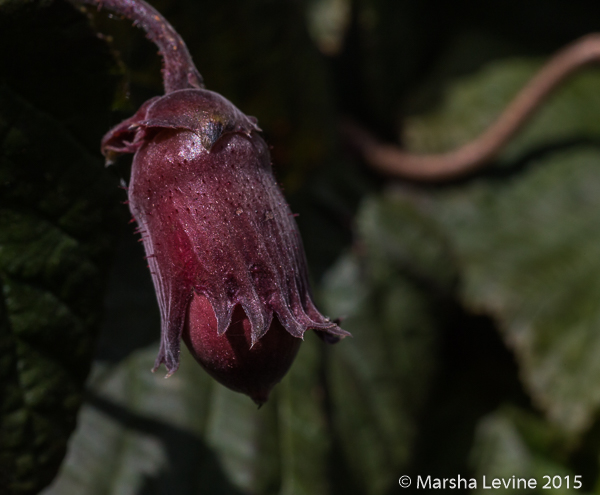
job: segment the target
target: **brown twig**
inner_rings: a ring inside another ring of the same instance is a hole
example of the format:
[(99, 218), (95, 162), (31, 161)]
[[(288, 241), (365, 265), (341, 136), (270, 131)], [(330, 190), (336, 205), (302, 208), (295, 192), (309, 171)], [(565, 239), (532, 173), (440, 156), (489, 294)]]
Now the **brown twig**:
[(477, 138), (454, 150), (445, 153), (426, 155), (413, 154), (403, 150), (396, 145), (382, 143), (365, 129), (353, 122), (343, 123), (343, 132), (350, 144), (358, 150), (370, 166), (383, 173), (398, 177), (427, 182), (435, 182), (456, 178), (470, 173), (488, 163), (528, 120), (534, 112), (556, 87), (577, 70), (593, 62), (600, 62), (600, 34), (589, 34), (568, 45), (556, 54), (529, 82), (517, 95), (493, 124)]
[(183, 40), (165, 18), (155, 9), (143, 0), (71, 0), (75, 3), (87, 4), (101, 9), (105, 9), (124, 16), (146, 32), (147, 37), (158, 46), (163, 60), (163, 78), (165, 93), (182, 89), (203, 88), (203, 82), (202, 77), (195, 66)]

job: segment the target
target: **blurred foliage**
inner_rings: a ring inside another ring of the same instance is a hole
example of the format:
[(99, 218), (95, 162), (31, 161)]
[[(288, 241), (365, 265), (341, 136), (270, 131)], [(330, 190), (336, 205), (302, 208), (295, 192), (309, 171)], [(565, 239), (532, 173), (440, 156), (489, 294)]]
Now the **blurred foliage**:
[[(589, 427), (599, 405), (600, 396), (591, 384), (600, 382), (600, 369), (596, 363), (598, 339), (595, 329), (600, 319), (599, 295), (600, 268), (595, 262), (600, 256), (595, 227), (600, 220), (600, 181), (596, 170), (600, 152), (590, 139), (600, 134), (594, 114), (600, 111), (600, 103), (595, 90), (600, 81), (599, 71), (589, 71), (570, 81), (544, 108), (498, 159), (501, 168), (490, 171), (490, 178), (451, 188), (430, 196), (435, 202), (426, 207), (446, 230), (462, 273), (461, 299), (473, 310), (493, 315), (519, 362), (523, 380), (538, 405), (556, 422), (576, 434)], [(456, 145), (469, 139), (477, 122), (487, 123), (484, 102), (502, 108), (511, 97), (511, 80), (521, 79), (523, 63), (510, 61), (496, 64), (479, 75), (451, 86), (447, 103), (439, 112), (408, 121), (406, 132), (432, 150), (449, 143)], [(506, 170), (517, 166), (519, 172)]]
[[(225, 0), (221, 2), (157, 0), (153, 3), (184, 37), (209, 88), (225, 95), (244, 111), (257, 116), (272, 149), (275, 168), (299, 220), (320, 306), (354, 335), (332, 347), (309, 334), (291, 370), (262, 409), (256, 410), (250, 400), (216, 385), (186, 353), (180, 370), (168, 380), (149, 372), (157, 350), (158, 314), (141, 247), (128, 231), (123, 233), (106, 292), (104, 322), (97, 344), (87, 396), (61, 472), (44, 495), (148, 494), (396, 494), (398, 476), (476, 477), (482, 493), (482, 477), (536, 477), (536, 490), (507, 490), (513, 493), (543, 493), (543, 476), (582, 476), (582, 493), (600, 493), (600, 368), (594, 359), (600, 346), (600, 239), (596, 239), (600, 222), (599, 71), (587, 69), (560, 89), (487, 170), (460, 181), (429, 187), (377, 177), (345, 150), (336, 131), (339, 119), (351, 114), (383, 137), (421, 153), (450, 149), (472, 138), (488, 125), (549, 54), (579, 36), (600, 29), (600, 3), (559, 0), (455, 0)], [(115, 189), (95, 158), (100, 134), (162, 90), (157, 50), (130, 23), (91, 9), (91, 23), (106, 36), (121, 68), (117, 71), (102, 40), (93, 36), (76, 10), (60, 0), (0, 0), (0, 139), (0, 272), (4, 297), (0, 302), (3, 478), (18, 472), (20, 493), (31, 493), (50, 480), (63, 452), (86, 375), (100, 298), (102, 261), (120, 222), (109, 224)], [(120, 72), (125, 77), (118, 98), (111, 99)]]

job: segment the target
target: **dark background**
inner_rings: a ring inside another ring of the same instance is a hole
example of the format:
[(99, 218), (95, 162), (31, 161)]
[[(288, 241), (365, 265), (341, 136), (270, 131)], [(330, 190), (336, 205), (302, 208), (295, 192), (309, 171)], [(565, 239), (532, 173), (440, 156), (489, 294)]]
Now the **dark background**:
[[(255, 115), (271, 148), (275, 171), (301, 227), (318, 302), (330, 317), (343, 317), (342, 325), (355, 337), (328, 348), (310, 334), (289, 376), (278, 387), (271, 401), (258, 412), (249, 400), (215, 384), (185, 355), (181, 369), (169, 381), (149, 372), (157, 349), (159, 317), (141, 246), (132, 233), (118, 180), (128, 181), (126, 160), (104, 173), (95, 195), (118, 207), (101, 217), (94, 237), (78, 237), (95, 246), (103, 238), (108, 250), (90, 255), (100, 268), (95, 276), (105, 316), (90, 325), (87, 355), (68, 374), (81, 387), (94, 354), (76, 430), (55, 483), (44, 494), (177, 493), (396, 494), (398, 476), (583, 478), (581, 493), (597, 493), (599, 452), (600, 367), (595, 365), (596, 346), (600, 348), (598, 91), (600, 77), (593, 68), (569, 83), (491, 168), (464, 180), (431, 187), (381, 176), (369, 170), (344, 140), (339, 127), (343, 119), (353, 117), (384, 140), (405, 144), (420, 151), (447, 149), (482, 131), (540, 64), (563, 45), (600, 28), (600, 3), (576, 1), (226, 0), (219, 2), (164, 0), (152, 2), (183, 36), (208, 88), (221, 93), (248, 115)], [(0, 83), (36, 110), (58, 122), (97, 162), (101, 134), (162, 91), (157, 50), (126, 20), (88, 10), (94, 29), (106, 37), (102, 41), (84, 33), (85, 18), (64, 2), (0, 3)], [(74, 419), (59, 429), (52, 460), (38, 459), (39, 466), (49, 466), (39, 482), (14, 493), (34, 493), (54, 476)], [(5, 210), (26, 211), (34, 192), (24, 191), (18, 200), (0, 199)], [(46, 284), (12, 271), (14, 262), (3, 256), (0, 278)], [(24, 437), (35, 446), (21, 449), (50, 457), (33, 429)], [(61, 416), (63, 404), (46, 404), (39, 415)], [(19, 325), (5, 284), (8, 321)], [(54, 191), (70, 178), (61, 176), (45, 185)], [(38, 206), (41, 217), (49, 215), (46, 202)], [(63, 365), (68, 359), (59, 352), (52, 355)]]

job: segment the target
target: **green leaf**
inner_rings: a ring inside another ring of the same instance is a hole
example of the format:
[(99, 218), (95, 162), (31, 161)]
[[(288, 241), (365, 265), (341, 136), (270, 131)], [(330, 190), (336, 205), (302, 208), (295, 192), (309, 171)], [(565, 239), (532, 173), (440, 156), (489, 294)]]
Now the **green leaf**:
[(597, 173), (600, 151), (580, 148), (550, 156), (537, 162), (516, 181), (477, 183), (461, 191), (438, 197), (439, 218), (454, 241), (456, 255), (464, 269), (462, 295), (464, 302), (475, 310), (488, 312), (497, 318), (508, 345), (513, 348), (519, 361), (524, 382), (538, 404), (548, 412), (550, 418), (572, 432), (580, 432), (588, 426), (600, 404), (600, 393), (595, 393), (593, 384), (600, 383), (600, 370), (597, 359), (600, 342), (597, 332), (600, 321), (600, 241), (596, 227), (600, 219), (600, 179)]
[(149, 482), (176, 493), (188, 493), (202, 484), (212, 481), (216, 493), (231, 493), (224, 488), (232, 488), (217, 459), (209, 450), (201, 435), (216, 413), (210, 407), (213, 394), (211, 379), (190, 361), (189, 355), (184, 354), (179, 372), (166, 381), (163, 375), (150, 373), (157, 350), (156, 345), (146, 350), (139, 351), (112, 368), (98, 366), (92, 376), (91, 387), (94, 394), (90, 404), (82, 408), (77, 431), (72, 440), (69, 453), (57, 479), (44, 493), (76, 494), (125, 493), (138, 494)]
[(186, 351), (182, 353), (182, 363), (179, 371), (167, 380), (159, 374), (149, 373), (157, 352), (157, 345), (135, 353), (114, 367), (98, 366), (90, 385), (94, 395), (90, 404), (83, 408), (79, 426), (66, 461), (58, 478), (44, 495), (85, 493), (91, 495), (110, 492), (136, 494), (151, 484), (156, 493), (191, 493), (206, 489), (213, 493), (265, 493), (328, 494), (327, 467), (329, 444), (322, 402), (323, 392), (318, 382), (320, 362), (319, 348), (323, 345), (314, 335), (309, 335), (302, 347), (294, 367), (274, 392), (268, 403), (259, 410), (247, 397), (224, 388), (207, 375)]
[[(409, 259), (419, 250), (423, 258), (435, 262), (439, 253), (429, 250), (423, 239), (429, 239), (430, 232), (427, 225), (413, 218), (412, 223), (392, 222), (392, 212), (410, 214), (400, 205), (370, 199), (362, 207), (359, 216), (360, 245), (367, 246), (362, 256), (350, 255), (342, 258), (332, 269), (326, 278), (324, 295), (328, 313), (342, 315), (342, 326), (353, 334), (353, 339), (346, 339), (332, 350), (329, 377), (334, 430), (358, 493), (378, 494), (387, 493), (395, 483), (401, 470), (407, 467), (414, 444), (418, 416), (429, 391), (436, 354), (436, 322), (431, 299), (423, 289), (403, 273)], [(400, 245), (392, 242), (407, 233), (408, 244)]]
[[(111, 79), (94, 71), (98, 86), (74, 89), (77, 84), (72, 70), (63, 74), (64, 87), (52, 86), (58, 79), (55, 66), (45, 72), (52, 62), (66, 56), (76, 65), (76, 49), (103, 45), (86, 26), (86, 20), (65, 3), (4, 1), (0, 3), (0, 62), (3, 68), (0, 84), (0, 394), (0, 492), (10, 494), (35, 494), (52, 480), (65, 453), (67, 440), (73, 429), (91, 359), (95, 336), (103, 303), (103, 279), (114, 235), (115, 182), (106, 175), (100, 159), (89, 152), (88, 143), (97, 142), (96, 121), (88, 129), (84, 100), (91, 100), (92, 117), (109, 117), (105, 106), (101, 113), (99, 106), (108, 95)], [(84, 54), (88, 64), (108, 65), (106, 48)], [(49, 56), (47, 50), (54, 49), (66, 39), (69, 44), (81, 40), (81, 46)], [(43, 51), (48, 55), (41, 66), (36, 66)], [(61, 104), (70, 99), (78, 108)], [(84, 76), (85, 64), (77, 69)], [(94, 102), (94, 87), (100, 89)]]
[(111, 237), (108, 223), (111, 218), (114, 184), (105, 176), (100, 160), (92, 157), (55, 121), (29, 106), (7, 88), (0, 90), (0, 107), (5, 124), (0, 132), (3, 137), (0, 170), (2, 185), (0, 205), (0, 279), (2, 283), (2, 375), (3, 397), (11, 398), (2, 402), (2, 437), (1, 448), (2, 470), (9, 473), (9, 493), (33, 493), (51, 479), (64, 453), (67, 439), (73, 427), (92, 353), (95, 332), (102, 306), (103, 273)]
[(422, 283), (439, 290), (450, 291), (456, 283), (458, 274), (448, 241), (443, 230), (428, 215), (424, 214), (409, 200), (400, 194), (385, 193), (377, 197), (366, 198), (358, 214), (357, 222), (360, 235), (359, 242), (364, 244), (368, 252), (369, 261), (374, 278), (384, 279), (389, 276), (390, 269), (399, 269)]
[[(524, 383), (536, 402), (552, 421), (574, 434), (581, 433), (589, 426), (600, 405), (600, 368), (597, 357), (600, 346), (600, 240), (597, 227), (600, 221), (600, 150), (583, 142), (559, 145), (569, 139), (600, 135), (597, 116), (600, 112), (600, 101), (596, 90), (600, 77), (596, 70), (576, 77), (557, 93), (501, 157), (505, 167), (520, 161), (522, 166), (500, 176), (481, 179), (428, 194), (429, 201), (421, 201), (421, 209), (436, 219), (445, 231), (461, 271), (461, 298), (472, 311), (490, 314), (496, 318), (506, 342), (516, 353)], [(459, 144), (473, 134), (478, 126), (485, 126), (507, 102), (512, 91), (506, 89), (524, 78), (525, 62), (507, 61), (493, 66), (453, 86), (448, 94), (448, 101), (436, 114), (414, 120), (408, 134), (414, 142), (432, 150)]]
[[(573, 487), (577, 480), (583, 481), (582, 477), (575, 478), (576, 473), (565, 467), (566, 461), (563, 453), (568, 442), (563, 433), (554, 426), (527, 412), (513, 407), (504, 407), (482, 419), (478, 425), (471, 455), (478, 486), (473, 493), (478, 494), (489, 493), (493, 480), (497, 478), (509, 484), (509, 488), (502, 487), (494, 491), (498, 493), (547, 493), (549, 486), (553, 493), (565, 494), (581, 492)], [(484, 477), (487, 488), (483, 487)], [(535, 484), (528, 481), (534, 480)]]

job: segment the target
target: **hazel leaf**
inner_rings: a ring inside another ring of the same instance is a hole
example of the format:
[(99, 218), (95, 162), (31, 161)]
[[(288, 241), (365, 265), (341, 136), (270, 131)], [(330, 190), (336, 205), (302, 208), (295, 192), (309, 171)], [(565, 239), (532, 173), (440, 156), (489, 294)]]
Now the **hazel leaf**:
[(1, 446), (2, 470), (9, 473), (7, 493), (33, 493), (51, 480), (62, 458), (76, 415), (93, 348), (94, 338), (102, 306), (103, 272), (110, 246), (111, 217), (114, 183), (106, 177), (100, 160), (89, 155), (60, 124), (29, 106), (7, 88), (0, 88), (0, 111), (8, 123), (0, 132), (5, 137), (1, 145), (0, 172), (2, 177), (0, 208), (0, 277), (2, 286), (3, 328), (2, 332), (3, 360), (1, 381), (10, 400), (3, 401), (1, 419), (3, 432)]
[[(460, 298), (471, 311), (490, 314), (496, 319), (506, 343), (515, 352), (524, 384), (536, 403), (553, 422), (575, 435), (586, 430), (600, 406), (600, 391), (594, 384), (600, 382), (600, 370), (596, 357), (600, 342), (597, 330), (600, 320), (600, 245), (597, 226), (600, 219), (600, 180), (598, 175), (599, 151), (590, 140), (600, 135), (597, 117), (600, 113), (600, 103), (596, 89), (600, 79), (598, 71), (592, 70), (575, 77), (559, 90), (498, 159), (506, 171), (500, 174), (491, 173), (465, 184), (427, 193), (429, 201), (420, 199), (420, 209), (435, 218), (445, 232), (461, 272)], [(473, 134), (479, 125), (485, 126), (510, 99), (513, 87), (525, 77), (527, 62), (513, 60), (497, 63), (454, 85), (449, 91), (447, 100), (436, 113), (411, 121), (406, 134), (429, 150), (456, 145)], [(451, 123), (452, 132), (442, 137), (441, 130)]]
[(80, 423), (61, 473), (44, 495), (85, 493), (90, 495), (105, 493), (108, 485), (120, 493), (134, 495), (150, 485), (159, 493), (175, 491), (180, 494), (209, 489), (211, 493), (275, 493), (280, 486), (280, 493), (327, 494), (327, 457), (329, 444), (318, 379), (319, 349), (323, 344), (312, 334), (301, 348), (296, 364), (260, 410), (246, 397), (222, 387), (199, 367), (185, 349), (182, 353), (182, 363), (177, 373), (167, 379), (149, 372), (157, 349), (155, 345), (132, 354), (114, 367), (98, 364), (89, 386), (92, 390), (90, 403), (83, 408)]
[[(502, 407), (480, 420), (477, 426), (471, 454), (472, 467), (478, 487), (472, 493), (479, 494), (488, 493), (493, 479), (498, 478), (509, 484), (509, 489), (500, 489), (500, 493), (545, 493), (549, 487), (556, 493), (567, 494), (572, 492), (576, 479), (573, 472), (565, 466), (565, 457), (563, 453), (568, 442), (562, 432), (553, 425), (530, 413), (515, 407)], [(488, 488), (483, 487), (484, 475)]]
[[(357, 493), (379, 494), (388, 493), (399, 472), (408, 465), (414, 443), (417, 417), (426, 398), (433, 375), (436, 350), (435, 320), (432, 315), (430, 298), (405, 277), (393, 262), (388, 262), (386, 271), (375, 268), (376, 262), (370, 253), (360, 259), (352, 254), (342, 258), (327, 275), (325, 286), (326, 307), (328, 311), (342, 315), (344, 327), (349, 329), (353, 337), (331, 351), (328, 377), (330, 388), (334, 429), (343, 457), (350, 469), (351, 485), (360, 487)], [(394, 235), (388, 231), (379, 235)]]
[[(100, 158), (89, 151), (92, 141), (97, 143), (96, 124), (108, 118), (107, 105), (100, 107), (112, 97), (112, 78), (105, 70), (112, 62), (105, 45), (90, 29), (85, 18), (66, 3), (37, 1), (25, 2), (5, 0), (0, 3), (0, 63), (3, 69), (0, 79), (0, 349), (0, 492), (12, 495), (35, 494), (52, 480), (65, 453), (67, 441), (74, 427), (90, 362), (103, 301), (103, 278), (111, 249), (115, 222), (116, 184), (105, 172)], [(85, 86), (90, 66), (94, 66), (91, 76), (97, 83)], [(73, 67), (61, 73), (66, 58)], [(89, 115), (82, 102), (91, 101)], [(89, 116), (95, 120), (87, 126)]]

